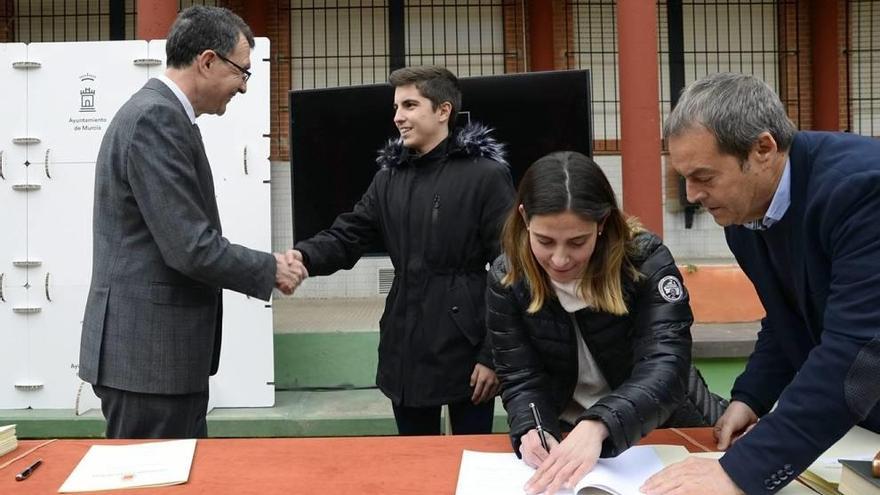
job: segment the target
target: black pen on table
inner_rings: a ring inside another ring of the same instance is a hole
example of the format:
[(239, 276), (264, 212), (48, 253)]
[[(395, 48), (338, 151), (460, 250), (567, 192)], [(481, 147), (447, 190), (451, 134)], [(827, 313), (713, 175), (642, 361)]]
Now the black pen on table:
[(539, 436), (543, 449), (549, 453), (549, 448), (546, 439), (544, 430), (542, 426), (540, 416), (538, 411), (533, 402), (528, 404), (530, 408), (536, 425), (536, 430)]
[(28, 478), (42, 463), (42, 459), (38, 459), (15, 476), (16, 481), (22, 481)]

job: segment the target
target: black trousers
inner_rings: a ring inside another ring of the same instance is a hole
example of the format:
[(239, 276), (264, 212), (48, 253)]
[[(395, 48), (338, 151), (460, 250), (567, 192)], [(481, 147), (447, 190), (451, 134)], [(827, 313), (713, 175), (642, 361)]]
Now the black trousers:
[(106, 437), (130, 439), (147, 438), (205, 438), (207, 434), (206, 418), (208, 399), (208, 392), (174, 395), (138, 393), (99, 385), (93, 385), (94, 392), (101, 400), (102, 410), (107, 423)]
[[(486, 402), (475, 405), (469, 400), (448, 404), (452, 434), (484, 434), (491, 433), (494, 414), (494, 398)], [(425, 407), (409, 407), (392, 405), (399, 434), (408, 436), (427, 435), (439, 435), (441, 431), (441, 406)]]

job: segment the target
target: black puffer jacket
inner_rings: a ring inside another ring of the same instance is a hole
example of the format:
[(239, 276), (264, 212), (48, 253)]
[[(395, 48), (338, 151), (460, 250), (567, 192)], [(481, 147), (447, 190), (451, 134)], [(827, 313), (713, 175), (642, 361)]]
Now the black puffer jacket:
[[(669, 251), (655, 235), (644, 232), (633, 239), (636, 254), (629, 259), (643, 277), (635, 283), (624, 276), (623, 291), (629, 314), (618, 316), (587, 308), (573, 313), (585, 341), (612, 391), (588, 409), (580, 419), (598, 419), (608, 427), (609, 435), (602, 448), (602, 457), (613, 457), (623, 452), (652, 430), (661, 426), (702, 426), (714, 424), (727, 404), (709, 392), (700, 376), (691, 365), (691, 313), (688, 296), (680, 282), (681, 276)], [(489, 279), (487, 320), (491, 334), (496, 371), (502, 383), (502, 398), (507, 411), (514, 451), (519, 455), (519, 438), (535, 426), (528, 404), (534, 402), (542, 416), (544, 429), (560, 440), (561, 427), (558, 417), (572, 398), (578, 375), (578, 359), (575, 329), (571, 314), (566, 312), (555, 297), (549, 298), (537, 313), (526, 313), (532, 296), (525, 281), (521, 280), (509, 288), (499, 283), (506, 273), (506, 261), (502, 255), (493, 264)], [(671, 283), (667, 277), (674, 277), (679, 284)]]
[(352, 211), (339, 216), (330, 228), (294, 246), (302, 252), (309, 275), (324, 275), (352, 267), (367, 247), (379, 239), (383, 241), (396, 272), (380, 324), (378, 356), (377, 385), (397, 406), (426, 407), (467, 400), (472, 394), (469, 379), (477, 362), (492, 367), (491, 349), (486, 338), (485, 313), (486, 267), (500, 253), (499, 234), (504, 219), (512, 206), (514, 193), (509, 167), (504, 161), (501, 146), (490, 137), (488, 128), (474, 124), (461, 129), (424, 156), (412, 157), (399, 140), (389, 142), (377, 160), (381, 166), (365, 194)]

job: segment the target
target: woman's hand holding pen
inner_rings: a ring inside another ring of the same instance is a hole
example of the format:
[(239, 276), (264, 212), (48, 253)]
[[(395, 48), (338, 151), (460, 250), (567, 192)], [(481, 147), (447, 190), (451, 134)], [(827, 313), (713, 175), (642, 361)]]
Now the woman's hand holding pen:
[[(532, 429), (521, 437), (520, 453), (524, 462), (529, 466), (537, 469), (550, 454), (542, 446), (537, 429)], [(560, 443), (550, 434), (545, 432), (545, 438), (549, 448), (552, 449)]]
[[(565, 488), (572, 488), (593, 468), (599, 457), (603, 441), (609, 434), (604, 424), (598, 421), (585, 420), (578, 423), (576, 427), (558, 445), (550, 446), (550, 452), (540, 463), (535, 473), (526, 484), (524, 488), (528, 494), (544, 493), (548, 495), (553, 495), (559, 490)], [(534, 433), (534, 444), (540, 449), (540, 440), (536, 432), (532, 430), (526, 435), (522, 437), (524, 446), (528, 436)], [(548, 445), (552, 439), (552, 435), (547, 435)], [(523, 459), (527, 458), (524, 452)]]

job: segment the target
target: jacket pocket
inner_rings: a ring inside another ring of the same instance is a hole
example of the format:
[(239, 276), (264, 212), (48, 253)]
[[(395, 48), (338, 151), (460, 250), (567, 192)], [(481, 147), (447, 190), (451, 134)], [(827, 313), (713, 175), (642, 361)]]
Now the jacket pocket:
[(449, 302), (447, 313), (468, 341), (475, 346), (480, 344), (485, 337), (486, 331), (485, 322), (480, 318), (475, 305), (470, 295), (467, 284), (460, 280), (458, 280), (453, 287), (448, 300)]
[(205, 287), (194, 287), (174, 286), (155, 282), (151, 284), (150, 293), (150, 299), (152, 303), (161, 305), (184, 306), (197, 306), (214, 304), (220, 295), (218, 290)]

